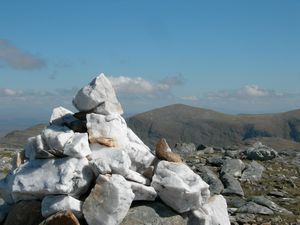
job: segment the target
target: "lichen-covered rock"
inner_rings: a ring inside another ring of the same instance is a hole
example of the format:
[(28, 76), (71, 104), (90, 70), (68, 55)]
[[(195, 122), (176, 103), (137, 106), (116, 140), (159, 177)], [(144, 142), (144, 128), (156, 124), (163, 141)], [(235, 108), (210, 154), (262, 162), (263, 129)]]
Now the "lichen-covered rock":
[(245, 170), (243, 171), (242, 175), (241, 180), (255, 181), (259, 181), (261, 178), (264, 170), (265, 170), (264, 166), (261, 165), (255, 161), (252, 161), (251, 163), (247, 165)]
[(209, 189), (209, 185), (204, 182), (201, 177), (196, 174), (186, 165), (182, 163), (177, 163), (165, 161), (160, 161), (158, 164), (151, 184), (157, 192), (162, 201), (179, 213), (187, 212), (187, 211), (200, 208), (202, 204), (206, 202), (210, 194)]
[(260, 142), (256, 142), (253, 146), (245, 150), (243, 153), (247, 159), (252, 160), (262, 160), (260, 161), (270, 160), (276, 157), (277, 157), (278, 153), (273, 149), (265, 145), (264, 145)]
[(254, 202), (248, 202), (237, 210), (238, 213), (244, 213), (257, 214), (268, 215), (272, 215), (275, 213), (272, 210), (267, 207), (257, 204)]
[(197, 168), (197, 169), (202, 179), (209, 185), (209, 189), (212, 195), (213, 194), (220, 194), (224, 189), (224, 187), (222, 183), (216, 174), (207, 167), (205, 166)]
[(123, 111), (122, 107), (117, 98), (114, 90), (110, 82), (102, 72), (101, 74), (94, 79), (86, 86), (79, 90), (73, 100), (73, 105), (80, 111), (91, 111), (96, 113), (105, 115), (117, 113), (122, 115)]
[(234, 177), (241, 177), (242, 173), (243, 169), (244, 171), (245, 166), (242, 160), (238, 159), (225, 159), (220, 173), (223, 174), (228, 174), (233, 176)]
[(244, 193), (239, 181), (231, 175), (226, 173), (220, 177), (222, 182), (224, 186), (224, 189), (222, 193), (225, 195), (231, 194), (240, 196), (244, 196)]
[(96, 184), (87, 198), (84, 203), (83, 208), (84, 217), (89, 225), (115, 225), (120, 224), (123, 219), (126, 215), (134, 198), (130, 183), (125, 180), (121, 175), (115, 174), (110, 175), (100, 175), (97, 179)]

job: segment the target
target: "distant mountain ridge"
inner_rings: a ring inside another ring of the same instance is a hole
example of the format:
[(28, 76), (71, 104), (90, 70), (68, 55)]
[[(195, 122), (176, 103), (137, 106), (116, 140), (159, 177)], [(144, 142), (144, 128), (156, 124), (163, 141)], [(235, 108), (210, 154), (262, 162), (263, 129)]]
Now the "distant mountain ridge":
[[(159, 139), (163, 137), (166, 138), (170, 146), (174, 146), (178, 142), (192, 142), (197, 145), (202, 144), (213, 146), (223, 147), (242, 144), (245, 142), (260, 141), (276, 149), (296, 149), (300, 151), (300, 109), (282, 113), (249, 115), (230, 115), (206, 109), (179, 104), (175, 104), (153, 110), (133, 116), (127, 119), (128, 126), (148, 145), (153, 148)], [(24, 130), (19, 130), (11, 132), (0, 139), (0, 148), (22, 148), (26, 142), (28, 137), (34, 136), (40, 133), (47, 124), (40, 124)]]
[(144, 142), (150, 146), (155, 146), (155, 144), (161, 137), (165, 137), (170, 145), (172, 146), (179, 142), (192, 142), (196, 144), (203, 144), (213, 146), (218, 146), (222, 147), (244, 143), (245, 141), (258, 140), (262, 139), (266, 142), (276, 145), (281, 148), (287, 147), (288, 148), (300, 148), (300, 109), (282, 113), (267, 114), (247, 115), (230, 115), (209, 110), (180, 104), (175, 104), (136, 115), (127, 120), (128, 124), (141, 138)]

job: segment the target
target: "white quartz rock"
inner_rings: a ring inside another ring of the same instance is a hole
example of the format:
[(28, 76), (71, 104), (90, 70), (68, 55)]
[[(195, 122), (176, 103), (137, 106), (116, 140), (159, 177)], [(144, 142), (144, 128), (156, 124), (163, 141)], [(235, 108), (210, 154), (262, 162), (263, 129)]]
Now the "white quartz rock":
[(100, 175), (97, 179), (95, 187), (92, 190), (90, 194), (83, 204), (83, 213), (86, 220), (89, 225), (115, 225), (120, 224), (126, 215), (134, 198), (130, 183), (125, 180), (125, 178), (117, 174), (111, 175)]
[(67, 195), (49, 195), (43, 198), (41, 208), (42, 216), (46, 218), (53, 214), (54, 214), (61, 211), (65, 211), (69, 209), (73, 212), (76, 217), (78, 218), (82, 217), (82, 208), (83, 202), (72, 197)]
[(6, 192), (10, 192), (12, 197), (15, 202), (22, 200), (41, 199), (47, 195), (66, 194), (77, 197), (85, 193), (88, 189), (94, 177), (92, 170), (89, 167), (87, 158), (78, 159), (76, 158), (61, 158), (58, 159), (31, 160), (17, 168), (12, 174), (8, 176), (4, 183), (0, 184), (0, 193), (1, 191), (1, 187), (6, 188)]
[(53, 158), (54, 156), (50, 153), (48, 152), (49, 148), (43, 139), (41, 135), (39, 135), (35, 137), (30, 137), (24, 147), (25, 157), (29, 159), (30, 160), (46, 158)]
[(182, 163), (177, 163), (165, 161), (160, 161), (158, 164), (154, 175), (151, 184), (157, 192), (162, 201), (179, 213), (187, 212), (187, 211), (200, 208), (207, 200), (210, 194), (209, 189), (209, 185), (202, 180), (201, 177), (196, 174), (186, 165)]
[(66, 121), (64, 120), (76, 119), (73, 116), (73, 112), (61, 106), (59, 107), (54, 108), (52, 114), (50, 118), (50, 124), (61, 125)]
[(146, 185), (150, 185), (150, 180), (144, 176), (135, 171), (131, 170), (129, 170), (129, 171), (125, 176), (126, 179), (129, 180), (134, 181), (138, 183)]
[(88, 135), (87, 133), (75, 133), (71, 139), (65, 144), (64, 149), (64, 154), (72, 157), (81, 158), (85, 157), (90, 154), (91, 154), (91, 151), (89, 146)]
[(91, 83), (79, 90), (73, 100), (73, 105), (80, 111), (93, 111), (93, 112), (106, 115), (115, 113), (120, 114), (124, 113), (122, 107), (117, 98), (114, 90), (110, 82), (102, 72), (101, 74), (91, 81)]
[(51, 150), (59, 150), (63, 151), (65, 144), (73, 137), (74, 133), (73, 131), (68, 128), (64, 126), (50, 125), (50, 126), (44, 129), (42, 133), (42, 138), (44, 139)]
[(151, 151), (139, 138), (130, 128), (127, 128), (127, 134), (129, 141), (129, 143), (125, 149), (125, 150), (128, 154), (130, 158), (132, 163), (131, 165), (131, 169), (136, 171), (142, 174), (145, 170), (151, 166), (155, 158), (155, 157), (151, 152)]
[(130, 159), (126, 152), (120, 149), (110, 148), (103, 148), (98, 150), (94, 150), (90, 156), (91, 159), (90, 164), (96, 176), (100, 174), (119, 174), (123, 176), (126, 176), (129, 172), (129, 170), (131, 163)]
[(96, 114), (92, 113), (93, 114), (87, 114), (86, 119), (87, 117), (87, 126), (89, 137), (90, 143), (97, 143), (111, 147), (117, 147), (121, 148), (127, 146), (129, 142), (127, 136), (127, 125), (125, 120), (121, 116), (117, 114), (113, 114), (105, 116), (105, 115)]
[(194, 219), (195, 224), (214, 225), (230, 225), (230, 222), (228, 213), (227, 208), (227, 204), (225, 198), (221, 195), (215, 195), (211, 197), (210, 197), (207, 203), (205, 204), (200, 208), (196, 210), (193, 210), (192, 212)]
[(138, 183), (130, 181), (128, 182), (131, 184), (131, 188), (135, 196), (134, 199), (134, 201), (142, 200), (145, 201), (154, 201), (156, 199), (157, 195), (157, 194), (154, 188), (150, 186), (148, 186)]

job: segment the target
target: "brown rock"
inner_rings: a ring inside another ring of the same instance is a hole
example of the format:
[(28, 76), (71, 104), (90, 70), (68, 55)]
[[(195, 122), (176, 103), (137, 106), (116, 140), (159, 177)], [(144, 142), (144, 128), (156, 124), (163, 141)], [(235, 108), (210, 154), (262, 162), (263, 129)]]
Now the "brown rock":
[(37, 201), (22, 201), (13, 206), (8, 215), (4, 224), (5, 225), (38, 225), (42, 220), (43, 222), (43, 218), (41, 214), (41, 202)]
[(156, 154), (157, 158), (171, 162), (182, 162), (181, 156), (177, 154), (173, 152), (172, 152), (168, 144), (164, 138), (163, 138), (159, 140), (159, 141), (156, 145)]
[(104, 145), (110, 147), (115, 147), (115, 144), (113, 139), (111, 138), (106, 138), (102, 137), (96, 138), (90, 135), (89, 138), (89, 142), (92, 144), (96, 143), (99, 144)]
[(38, 225), (80, 225), (79, 221), (78, 220), (72, 212), (71, 210), (66, 210), (68, 211), (60, 212), (59, 212), (49, 217), (45, 220)]

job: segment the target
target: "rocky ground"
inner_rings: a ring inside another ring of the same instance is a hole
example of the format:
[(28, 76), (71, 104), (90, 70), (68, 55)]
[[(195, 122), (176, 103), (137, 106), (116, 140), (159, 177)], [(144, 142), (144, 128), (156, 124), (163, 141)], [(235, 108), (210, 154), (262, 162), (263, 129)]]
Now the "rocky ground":
[[(211, 192), (218, 194), (222, 193), (226, 198), (231, 221), (232, 225), (243, 224), (264, 224), (285, 225), (300, 224), (300, 152), (290, 152), (289, 153), (279, 152), (274, 158), (267, 160), (250, 160), (242, 153), (251, 146), (224, 148), (216, 148), (201, 146), (197, 150), (193, 144), (178, 144), (174, 150), (182, 156), (187, 164), (209, 184)], [(180, 215), (175, 212), (158, 201), (159, 202), (139, 202), (132, 205), (128, 214), (122, 223), (123, 225), (138, 224), (187, 224), (186, 215)], [(21, 149), (1, 149), (0, 154), (0, 178), (3, 178), (12, 168), (12, 162), (15, 155)], [(232, 174), (231, 179), (226, 187), (226, 177), (229, 178), (226, 174)]]
[[(190, 152), (184, 154), (187, 164), (207, 182), (210, 184), (210, 191), (217, 193), (222, 193), (225, 195), (232, 224), (272, 224), (276, 225), (295, 224), (300, 224), (300, 193), (299, 189), (300, 185), (300, 153), (294, 152), (285, 153), (283, 152), (277, 154), (274, 158), (266, 160), (249, 160), (245, 154), (245, 150), (252, 147), (248, 146), (238, 148), (234, 147), (225, 149), (221, 148), (212, 148), (203, 146), (203, 150), (193, 151), (193, 144), (189, 144)], [(186, 150), (189, 147), (185, 146)], [(180, 146), (178, 151), (180, 153)]]

